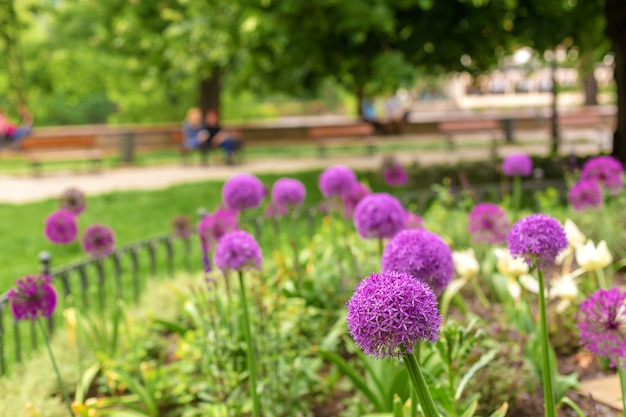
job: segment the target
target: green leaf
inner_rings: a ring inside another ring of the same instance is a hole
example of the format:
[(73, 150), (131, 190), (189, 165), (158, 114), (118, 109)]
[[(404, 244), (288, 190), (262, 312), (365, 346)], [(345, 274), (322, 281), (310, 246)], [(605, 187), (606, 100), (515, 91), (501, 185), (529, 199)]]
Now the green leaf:
[(559, 406), (564, 404), (568, 406), (574, 410), (578, 417), (587, 417), (585, 413), (572, 399), (567, 396), (563, 396), (559, 401), (557, 405)]
[(472, 417), (476, 411), (476, 410), (478, 406), (478, 402), (477, 400), (473, 400), (470, 405), (463, 413), (460, 417)]
[(79, 403), (84, 403), (85, 396), (94, 379), (98, 374), (101, 369), (101, 365), (98, 363), (96, 363), (86, 369), (81, 376), (79, 381), (77, 385), (75, 396), (75, 401)]
[(481, 358), (475, 363), (472, 366), (465, 374), (461, 380), (456, 390), (454, 399), (458, 401), (461, 397), (466, 385), (471, 379), (478, 371), (489, 363), (494, 357), (496, 353), (496, 349), (492, 349), (486, 354), (481, 356)]

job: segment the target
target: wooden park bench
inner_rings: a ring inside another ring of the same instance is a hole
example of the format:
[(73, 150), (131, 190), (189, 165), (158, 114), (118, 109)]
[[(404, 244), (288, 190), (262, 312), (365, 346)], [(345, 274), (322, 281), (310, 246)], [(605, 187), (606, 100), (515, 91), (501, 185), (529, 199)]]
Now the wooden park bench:
[(559, 131), (561, 135), (565, 134), (569, 136), (576, 130), (586, 129), (594, 131), (593, 138), (589, 138), (601, 147), (602, 147), (606, 139), (611, 136), (611, 128), (605, 124), (600, 114), (592, 112), (577, 112), (575, 113), (569, 113), (559, 114), (557, 120)]
[(90, 168), (92, 172), (97, 172), (101, 168), (102, 156), (102, 151), (96, 145), (96, 139), (95, 135), (58, 135), (53, 136), (29, 136), (21, 141), (19, 148), (26, 156), (33, 169), (34, 176), (38, 176), (42, 174), (42, 164), (49, 161), (84, 161), (90, 164)]
[(501, 127), (498, 121), (490, 119), (480, 120), (473, 119), (475, 120), (459, 120), (438, 122), (438, 128), (439, 132), (445, 135), (449, 149), (455, 149), (455, 135), (462, 134), (487, 134), (492, 144), (492, 150), (495, 151), (497, 149), (498, 143), (503, 137)]
[(363, 123), (355, 124), (329, 126), (320, 126), (308, 128), (307, 134), (308, 138), (314, 139), (318, 150), (318, 156), (323, 159), (326, 155), (329, 147), (342, 146), (358, 144), (364, 145), (367, 155), (373, 155), (376, 151), (376, 137), (374, 136), (374, 128), (371, 124)]

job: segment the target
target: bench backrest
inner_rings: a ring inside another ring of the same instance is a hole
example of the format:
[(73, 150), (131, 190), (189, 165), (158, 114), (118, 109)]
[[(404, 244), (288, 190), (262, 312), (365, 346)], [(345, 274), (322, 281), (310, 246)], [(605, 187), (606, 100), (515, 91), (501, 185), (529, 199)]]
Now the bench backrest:
[(372, 135), (374, 132), (374, 127), (370, 124), (350, 124), (348, 125), (324, 126), (312, 127), (308, 129), (308, 136), (312, 138), (340, 137), (343, 136), (351, 136)]
[(582, 113), (578, 114), (567, 114), (559, 115), (557, 120), (559, 125), (564, 127), (571, 126), (588, 126), (592, 127), (597, 126), (603, 124), (602, 118), (599, 114), (591, 113)]
[(495, 130), (501, 128), (496, 120), (456, 120), (454, 121), (447, 121), (438, 123), (438, 127), (441, 132), (464, 131)]
[(35, 137), (29, 137), (24, 139), (20, 144), (20, 148), (24, 150), (44, 150), (67, 149), (90, 149), (96, 146), (96, 138), (92, 135), (83, 135), (79, 136), (67, 136)]

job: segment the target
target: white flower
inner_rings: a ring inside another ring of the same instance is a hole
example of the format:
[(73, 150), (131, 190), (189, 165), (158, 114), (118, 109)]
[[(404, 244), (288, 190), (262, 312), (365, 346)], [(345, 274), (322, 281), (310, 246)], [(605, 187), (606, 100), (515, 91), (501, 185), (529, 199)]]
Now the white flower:
[(575, 250), (580, 247), (584, 245), (587, 238), (579, 229), (575, 223), (571, 219), (566, 219), (564, 223), (564, 228), (568, 242), (568, 247), (557, 256), (556, 261), (555, 259), (556, 264), (563, 264), (566, 259), (573, 255)]
[(576, 261), (581, 268), (588, 272), (600, 270), (610, 265), (613, 260), (612, 256), (605, 241), (603, 240), (598, 243), (597, 248), (592, 241), (589, 239), (585, 245), (576, 249), (575, 253)]
[(453, 261), (455, 270), (459, 276), (463, 279), (469, 279), (475, 277), (479, 272), (479, 264), (475, 257), (474, 251), (471, 248), (464, 251), (457, 251), (453, 252)]
[(576, 283), (574, 274), (565, 274), (560, 277), (552, 279), (550, 285), (549, 296), (551, 299), (558, 298), (559, 300), (556, 306), (556, 312), (560, 313), (567, 309), (572, 302), (578, 298), (579, 294), (577, 283)]
[(503, 275), (510, 277), (518, 277), (521, 275), (528, 273), (529, 269), (525, 261), (521, 258), (513, 258), (513, 257), (508, 249), (496, 248), (494, 252), (497, 258), (497, 268), (499, 272)]
[(538, 280), (534, 277), (528, 274), (521, 274), (518, 279), (520, 284), (527, 290), (532, 293), (537, 294), (539, 293), (539, 284)]

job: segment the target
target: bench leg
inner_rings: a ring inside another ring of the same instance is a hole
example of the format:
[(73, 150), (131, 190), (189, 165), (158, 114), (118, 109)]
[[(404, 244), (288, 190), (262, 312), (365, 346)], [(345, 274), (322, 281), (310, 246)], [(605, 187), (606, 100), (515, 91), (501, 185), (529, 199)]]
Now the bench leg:
[(453, 135), (449, 133), (447, 134), (446, 135), (446, 139), (447, 145), (449, 150), (453, 150), (455, 149), (455, 145)]

